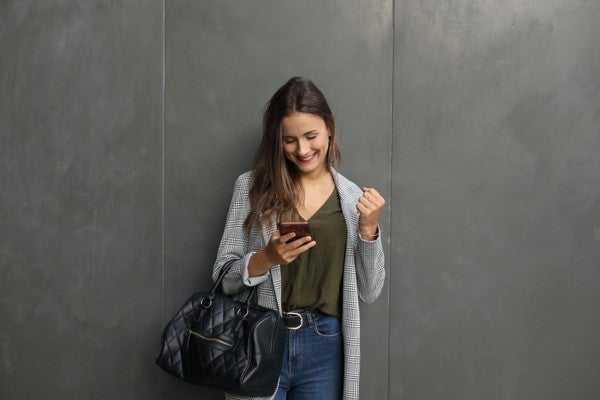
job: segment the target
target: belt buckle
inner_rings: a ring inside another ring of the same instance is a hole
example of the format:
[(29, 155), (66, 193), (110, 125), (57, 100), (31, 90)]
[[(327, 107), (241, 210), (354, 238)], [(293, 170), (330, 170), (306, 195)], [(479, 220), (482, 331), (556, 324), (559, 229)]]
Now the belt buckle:
[(303, 324), (303, 317), (300, 313), (296, 312), (288, 312), (287, 311), (286, 316), (290, 316), (289, 315), (298, 317), (300, 321), (298, 326), (291, 327), (287, 327), (287, 329), (293, 330), (297, 330), (301, 328)]

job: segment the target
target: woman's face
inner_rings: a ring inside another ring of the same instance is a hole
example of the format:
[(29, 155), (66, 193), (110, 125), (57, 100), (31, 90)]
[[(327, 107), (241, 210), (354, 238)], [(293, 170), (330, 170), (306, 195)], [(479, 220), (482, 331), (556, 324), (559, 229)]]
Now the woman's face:
[(282, 138), (283, 148), (286, 158), (292, 162), (297, 167), (301, 174), (312, 174), (319, 173), (326, 169), (330, 133), (326, 126), (325, 121), (320, 116), (313, 114), (300, 112), (296, 112), (284, 118), (281, 123), (282, 131)]

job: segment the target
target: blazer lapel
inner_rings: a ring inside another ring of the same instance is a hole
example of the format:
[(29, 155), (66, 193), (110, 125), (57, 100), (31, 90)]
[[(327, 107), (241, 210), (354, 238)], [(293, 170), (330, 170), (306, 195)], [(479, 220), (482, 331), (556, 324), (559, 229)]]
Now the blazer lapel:
[[(282, 313), (281, 277), (281, 269), (280, 265), (276, 265), (270, 269), (271, 279), (274, 290), (275, 298), (278, 308), (279, 312)], [(273, 218), (270, 224), (265, 224), (262, 228), (263, 248), (268, 244), (273, 233), (276, 229), (276, 222)]]
[(345, 182), (343, 177), (334, 169), (332, 167), (332, 173), (338, 192), (343, 215), (347, 226), (347, 243), (349, 244), (353, 243), (355, 233), (352, 227), (357, 226), (358, 221), (358, 210), (356, 209), (355, 196), (352, 192), (351, 187)]

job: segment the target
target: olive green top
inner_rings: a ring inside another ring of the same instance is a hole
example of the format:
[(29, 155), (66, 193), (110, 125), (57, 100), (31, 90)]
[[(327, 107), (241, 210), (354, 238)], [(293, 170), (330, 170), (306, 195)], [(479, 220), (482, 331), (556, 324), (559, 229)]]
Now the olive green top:
[(344, 219), (337, 190), (335, 190), (321, 207), (308, 221), (312, 239), (317, 242), (316, 246), (301, 254), (292, 263), (281, 267), (282, 283), (282, 302), (284, 311), (290, 311), (300, 309), (316, 309), (326, 314), (336, 316), (341, 316), (341, 289), (347, 233)]

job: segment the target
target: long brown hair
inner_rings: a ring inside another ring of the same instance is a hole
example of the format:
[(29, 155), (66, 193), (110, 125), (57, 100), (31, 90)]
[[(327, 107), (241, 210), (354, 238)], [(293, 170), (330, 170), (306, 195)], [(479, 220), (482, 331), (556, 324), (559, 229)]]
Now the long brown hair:
[(254, 223), (264, 224), (274, 216), (278, 219), (285, 214), (294, 215), (295, 206), (298, 202), (301, 194), (297, 182), (299, 174), (296, 166), (285, 157), (282, 141), (281, 123), (284, 118), (296, 112), (310, 113), (322, 117), (331, 136), (327, 153), (326, 168), (332, 165), (337, 166), (341, 158), (340, 146), (335, 133), (335, 119), (324, 95), (311, 80), (298, 77), (293, 77), (277, 90), (266, 106), (263, 118), (263, 136), (255, 159), (253, 181), (249, 195), (251, 210), (244, 225), (247, 230)]

